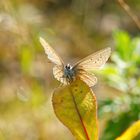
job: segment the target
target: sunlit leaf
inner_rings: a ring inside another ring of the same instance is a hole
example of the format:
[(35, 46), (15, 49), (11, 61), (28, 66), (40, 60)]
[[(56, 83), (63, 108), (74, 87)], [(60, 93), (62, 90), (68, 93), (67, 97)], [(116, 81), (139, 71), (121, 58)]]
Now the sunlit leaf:
[(117, 140), (133, 140), (140, 132), (140, 120), (136, 122), (125, 131), (121, 136), (116, 139)]
[(98, 135), (97, 116), (97, 110), (96, 99), (94, 94), (90, 88), (83, 82), (79, 80), (77, 80), (70, 85), (58, 88), (59, 89), (56, 89), (53, 95), (53, 100), (52, 98), (54, 110), (57, 116), (63, 124), (67, 126), (71, 131), (74, 136), (75, 136), (77, 140), (98, 140)]

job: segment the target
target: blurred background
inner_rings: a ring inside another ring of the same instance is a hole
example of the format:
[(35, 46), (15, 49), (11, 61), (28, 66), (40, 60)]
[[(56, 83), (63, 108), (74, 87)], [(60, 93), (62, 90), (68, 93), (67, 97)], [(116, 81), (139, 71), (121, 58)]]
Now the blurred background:
[[(140, 118), (140, 45), (139, 30), (133, 21), (122, 8), (117, 1), (107, 0), (89, 0), (87, 1), (81, 0), (11, 0), (0, 0), (0, 140), (74, 140), (74, 138), (70, 132), (56, 117), (53, 110), (51, 99), (54, 89), (59, 86), (59, 82), (54, 79), (52, 72), (53, 65), (49, 62), (38, 40), (39, 36), (44, 37), (58, 53), (66, 63), (69, 62), (73, 63), (90, 54), (105, 47), (112, 47), (112, 55), (106, 66), (100, 71), (95, 71), (98, 78), (98, 84), (92, 88), (96, 95), (98, 102), (98, 111), (100, 134), (100, 140), (113, 140), (117, 137), (134, 122)], [(127, 4), (132, 8), (135, 15), (140, 16), (140, 0), (128, 0)], [(135, 140), (140, 140), (140, 135), (135, 138)]]

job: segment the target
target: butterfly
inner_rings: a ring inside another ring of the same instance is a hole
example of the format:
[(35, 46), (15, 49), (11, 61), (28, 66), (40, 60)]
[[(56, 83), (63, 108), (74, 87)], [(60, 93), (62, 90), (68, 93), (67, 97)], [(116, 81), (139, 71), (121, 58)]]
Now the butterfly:
[(65, 85), (70, 83), (76, 79), (78, 78), (86, 83), (89, 87), (93, 86), (97, 83), (97, 79), (95, 75), (94, 74), (89, 71), (91, 71), (95, 69), (100, 69), (105, 64), (109, 57), (111, 53), (111, 48), (108, 48), (110, 47), (101, 50), (86, 57), (78, 62), (73, 66), (69, 65), (71, 64), (64, 65), (64, 63), (62, 59), (61, 58), (51, 46), (41, 37), (39, 38), (41, 45), (42, 45), (44, 49), (46, 54), (47, 54), (48, 58), (51, 62), (55, 64), (55, 65), (53, 68), (53, 74), (55, 78), (63, 84)]

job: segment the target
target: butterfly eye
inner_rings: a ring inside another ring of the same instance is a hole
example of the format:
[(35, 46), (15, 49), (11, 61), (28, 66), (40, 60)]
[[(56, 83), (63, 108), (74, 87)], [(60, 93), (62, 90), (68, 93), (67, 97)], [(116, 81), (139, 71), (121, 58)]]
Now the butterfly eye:
[(69, 69), (71, 68), (70, 65), (65, 65), (67, 66), (64, 68)]

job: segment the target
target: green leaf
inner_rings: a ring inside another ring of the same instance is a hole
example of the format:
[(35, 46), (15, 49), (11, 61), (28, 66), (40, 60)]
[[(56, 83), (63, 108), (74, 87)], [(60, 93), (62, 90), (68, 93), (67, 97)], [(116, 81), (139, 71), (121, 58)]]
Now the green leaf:
[(123, 31), (115, 31), (113, 37), (114, 35), (114, 39), (116, 44), (116, 49), (118, 54), (120, 58), (126, 61), (127, 61), (131, 60), (129, 59), (132, 53), (132, 47), (130, 46), (131, 42), (131, 41), (130, 37), (128, 33)]
[(90, 88), (82, 81), (81, 80), (77, 80), (72, 83), (72, 84), (56, 89), (53, 95), (53, 100), (52, 98), (54, 110), (56, 114), (56, 115), (63, 124), (68, 127), (77, 140), (98, 140), (98, 135), (97, 116), (97, 108), (96, 99), (94, 94)]
[(117, 140), (133, 140), (140, 132), (140, 120), (136, 122), (125, 131), (121, 136), (116, 139)]

